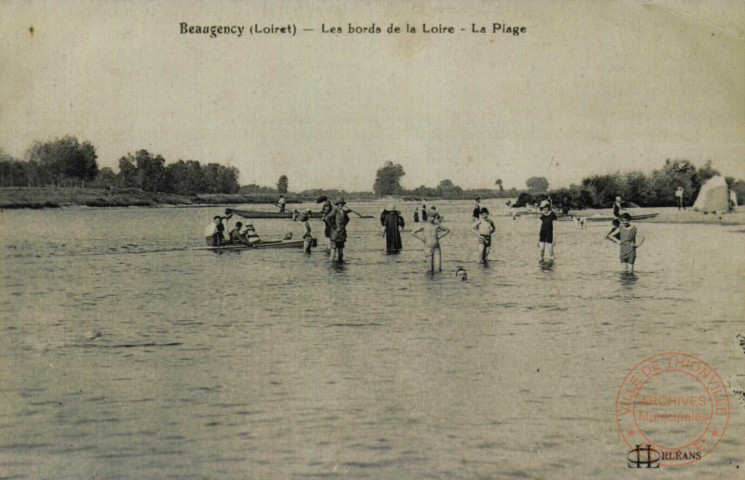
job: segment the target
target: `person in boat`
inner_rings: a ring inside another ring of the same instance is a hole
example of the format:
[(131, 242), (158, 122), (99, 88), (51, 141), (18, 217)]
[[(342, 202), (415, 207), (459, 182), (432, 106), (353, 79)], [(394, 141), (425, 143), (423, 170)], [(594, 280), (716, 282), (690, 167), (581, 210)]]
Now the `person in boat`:
[(329, 236), (330, 242), (330, 251), (329, 256), (330, 260), (336, 260), (339, 262), (343, 262), (343, 252), (347, 236), (346, 227), (349, 221), (349, 217), (345, 207), (346, 203), (343, 198), (339, 198), (334, 203), (334, 209), (323, 219), (330, 225), (330, 232)]
[(427, 222), (428, 218), (428, 214), (426, 205), (423, 204), (422, 206), (421, 217), (422, 222)]
[(331, 228), (330, 224), (326, 220), (326, 216), (331, 213), (334, 207), (330, 199), (326, 198), (320, 212), (320, 215), (324, 223), (324, 235), (327, 241), (327, 248), (330, 253), (331, 247), (331, 242), (330, 238)]
[[(430, 216), (428, 221), (410, 233), (425, 244), (425, 254), (429, 261), (430, 265), (430, 272), (433, 273), (436, 271), (442, 272), (442, 256), (440, 242), (441, 239), (450, 233), (447, 228), (440, 226), (440, 219), (439, 215)], [(423, 238), (416, 234), (423, 231)]]
[(212, 221), (205, 231), (206, 241), (208, 246), (222, 246), (225, 242), (224, 234), (225, 226), (222, 222), (224, 220), (229, 220), (233, 214), (231, 210), (226, 216), (214, 216)]
[[(644, 237), (638, 233), (636, 227), (631, 225), (631, 214), (625, 213), (620, 216), (620, 227), (609, 234), (607, 238), (620, 246), (620, 261), (624, 266), (624, 270), (633, 274), (636, 257), (636, 251), (644, 243)], [(618, 235), (615, 235), (617, 229)]]
[(248, 240), (243, 232), (241, 232), (243, 225), (241, 221), (235, 223), (235, 228), (232, 229), (229, 234), (230, 243), (234, 245), (247, 245), (249, 244)]
[(472, 222), (477, 222), (480, 218), (481, 209), (480, 204), (480, 197), (476, 197), (475, 200), (475, 204), (472, 213)]
[(397, 210), (395, 204), (390, 204), (382, 211), (380, 218), (381, 226), (383, 234), (386, 240), (386, 253), (391, 254), (399, 253), (402, 249), (401, 231), (405, 226), (405, 222), (403, 218)]
[(539, 242), (540, 258), (542, 262), (544, 259), (546, 248), (548, 247), (550, 257), (550, 261), (554, 259), (554, 223), (558, 218), (552, 208), (549, 200), (543, 200), (540, 205), (540, 209), (541, 213), (539, 217), (541, 224), (539, 235)]
[(301, 214), (299, 220), (302, 222), (304, 229), (303, 239), (304, 253), (309, 254), (311, 253), (311, 250), (313, 239), (309, 222), (312, 212), (312, 208), (307, 208), (305, 212)]
[(280, 195), (277, 203), (277, 207), (278, 207), (280, 212), (283, 213), (285, 212), (286, 202), (286, 201), (283, 195)]
[(479, 263), (486, 263), (490, 251), (492, 240), (492, 234), (495, 232), (496, 228), (493, 221), (489, 217), (489, 213), (488, 209), (484, 207), (479, 210), (479, 218), (472, 226), (472, 231), (478, 236), (479, 242)]
[(255, 228), (253, 224), (246, 224), (244, 234), (249, 244), (253, 244), (257, 243), (261, 241), (260, 237)]
[(413, 219), (414, 223), (418, 223), (419, 221), (419, 212), (418, 207), (415, 207), (414, 210)]

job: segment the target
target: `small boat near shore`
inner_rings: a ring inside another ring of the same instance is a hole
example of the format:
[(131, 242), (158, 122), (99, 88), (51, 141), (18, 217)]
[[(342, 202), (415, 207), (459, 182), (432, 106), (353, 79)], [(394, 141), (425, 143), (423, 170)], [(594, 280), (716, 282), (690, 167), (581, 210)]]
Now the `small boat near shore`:
[[(300, 216), (300, 212), (294, 211), (287, 211), (283, 212), (275, 211), (250, 210), (246, 209), (226, 209), (226, 213), (231, 212), (243, 218), (256, 219), (294, 219)], [(319, 212), (311, 212), (311, 218), (321, 219), (321, 213)]]
[[(210, 246), (194, 247), (193, 250), (220, 251), (238, 251), (260, 249), (278, 249), (303, 248), (304, 244), (304, 239), (296, 239), (294, 240), (263, 240), (253, 244), (248, 245), (238, 244), (231, 244), (219, 246)], [(314, 238), (311, 245), (313, 247), (317, 246), (317, 240)]]
[[(287, 211), (283, 212), (275, 211), (247, 210), (249, 209), (226, 209), (226, 213), (229, 211), (243, 218), (254, 219), (290, 219), (295, 220), (304, 212), (294, 211)], [(318, 219), (322, 218), (322, 214), (319, 212), (311, 212), (311, 218)], [(373, 216), (363, 215), (357, 215), (361, 218), (373, 218)]]
[[(615, 217), (612, 215), (593, 215), (591, 216), (578, 216), (584, 218), (588, 222), (611, 222)], [(639, 221), (653, 218), (657, 217), (660, 213), (651, 213), (649, 214), (632, 215), (632, 221)]]

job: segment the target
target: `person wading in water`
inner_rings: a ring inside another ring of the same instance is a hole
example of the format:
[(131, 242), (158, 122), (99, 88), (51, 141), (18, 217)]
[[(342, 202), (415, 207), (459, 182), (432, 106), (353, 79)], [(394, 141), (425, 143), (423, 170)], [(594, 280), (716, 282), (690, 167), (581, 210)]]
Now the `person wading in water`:
[(328, 224), (330, 228), (330, 249), (329, 259), (339, 262), (343, 262), (343, 252), (347, 236), (346, 227), (349, 221), (349, 217), (344, 208), (346, 203), (342, 197), (335, 201), (335, 207), (324, 219)]
[(401, 231), (406, 226), (403, 218), (397, 210), (395, 204), (389, 204), (385, 210), (381, 214), (380, 220), (381, 222), (383, 234), (386, 240), (386, 253), (391, 254), (399, 253), (402, 249)]

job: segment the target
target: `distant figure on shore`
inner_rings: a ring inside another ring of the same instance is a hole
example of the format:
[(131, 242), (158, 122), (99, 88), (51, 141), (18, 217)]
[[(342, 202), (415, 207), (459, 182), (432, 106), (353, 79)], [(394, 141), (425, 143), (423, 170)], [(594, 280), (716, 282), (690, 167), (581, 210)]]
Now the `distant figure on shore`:
[(330, 225), (330, 249), (329, 258), (338, 262), (343, 262), (343, 252), (347, 237), (346, 226), (350, 220), (345, 208), (346, 203), (342, 197), (335, 201), (333, 210), (325, 217), (325, 221)]
[(302, 223), (304, 228), (303, 240), (304, 254), (310, 254), (313, 240), (309, 219), (311, 218), (312, 208), (307, 208), (305, 212), (301, 215), (299, 219)]
[(380, 219), (383, 234), (386, 241), (386, 253), (391, 254), (399, 253), (402, 249), (401, 230), (406, 226), (403, 218), (397, 210), (395, 204), (389, 204), (383, 211), (381, 214)]
[(541, 221), (541, 226), (539, 234), (539, 240), (540, 260), (544, 261), (546, 246), (549, 250), (550, 261), (554, 259), (554, 223), (558, 218), (557, 216), (551, 207), (549, 200), (543, 200), (540, 205), (540, 209), (541, 213), (539, 218)]
[(436, 208), (435, 206), (431, 206), (427, 214), (429, 218), (430, 217), (437, 216), (438, 218), (439, 223), (442, 223), (443, 219), (443, 216), (438, 213)]
[(229, 233), (230, 244), (237, 245), (248, 245), (249, 243), (244, 233), (240, 232), (243, 226), (242, 222), (238, 221), (240, 222), (236, 222), (235, 226)]
[(636, 227), (631, 225), (631, 215), (627, 213), (621, 214), (620, 223), (622, 225), (608, 234), (607, 238), (620, 246), (620, 261), (624, 266), (625, 271), (633, 273), (636, 257), (636, 250), (644, 243), (644, 237), (638, 233)]
[(613, 216), (620, 219), (623, 208), (622, 203), (622, 198), (621, 196), (617, 196), (613, 205)]
[(205, 230), (206, 241), (208, 246), (222, 246), (225, 242), (224, 232), (225, 230), (225, 225), (221, 222), (224, 220), (229, 220), (233, 215), (232, 211), (225, 216), (214, 216), (212, 221)]
[(480, 204), (480, 197), (476, 197), (475, 200), (475, 204), (472, 213), (472, 221), (475, 222), (479, 220), (480, 216), (481, 209)]
[(277, 205), (279, 209), (280, 212), (283, 213), (285, 212), (286, 202), (286, 201), (283, 195), (280, 195), (279, 198)]
[(418, 207), (415, 207), (413, 217), (414, 224), (419, 222), (419, 212)]
[(326, 199), (320, 211), (320, 215), (324, 223), (324, 235), (326, 239), (327, 243), (326, 247), (329, 252), (331, 249), (331, 244), (330, 237), (331, 229), (330, 224), (326, 221), (326, 217), (334, 208), (332, 203), (330, 199)]
[(428, 220), (428, 213), (426, 205), (422, 205), (421, 218), (421, 219), (423, 222), (427, 222)]
[[(410, 233), (425, 244), (425, 256), (429, 259), (430, 267), (430, 272), (435, 272), (435, 268), (438, 272), (442, 272), (442, 257), (440, 243), (441, 239), (450, 233), (448, 229), (439, 225), (440, 215), (434, 215), (429, 218), (429, 222), (427, 222)], [(417, 235), (420, 232), (423, 232), (423, 239)]]
[(496, 228), (493, 221), (489, 217), (489, 211), (486, 207), (480, 209), (479, 213), (479, 217), (472, 226), (472, 231), (478, 236), (479, 244), (479, 263), (486, 263), (490, 252), (492, 241), (492, 234), (495, 232)]
[(676, 202), (679, 210), (685, 210), (685, 208), (683, 202), (684, 190), (682, 186), (678, 186), (675, 192)]

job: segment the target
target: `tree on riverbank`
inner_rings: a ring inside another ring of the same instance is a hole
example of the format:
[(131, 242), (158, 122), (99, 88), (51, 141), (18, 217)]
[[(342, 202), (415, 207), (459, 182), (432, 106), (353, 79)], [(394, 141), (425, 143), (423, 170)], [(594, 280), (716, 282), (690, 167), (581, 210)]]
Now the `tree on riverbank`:
[(281, 175), (277, 183), (277, 192), (281, 194), (285, 194), (288, 193), (288, 177), (285, 175)]
[(405, 174), (403, 167), (399, 164), (394, 164), (388, 160), (383, 167), (377, 170), (376, 175), (376, 179), (372, 190), (378, 195), (395, 195), (401, 193), (402, 189), (400, 182), (400, 180)]
[(97, 154), (92, 144), (86, 141), (81, 144), (76, 137), (70, 136), (65, 137), (45, 142), (36, 141), (26, 152), (26, 161), (15, 160), (6, 154), (0, 154), (0, 178), (3, 186), (80, 186), (95, 179), (98, 173)]

